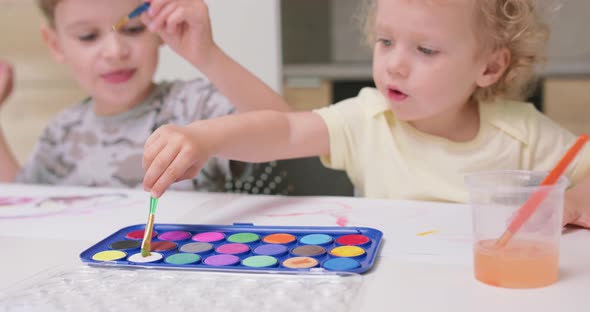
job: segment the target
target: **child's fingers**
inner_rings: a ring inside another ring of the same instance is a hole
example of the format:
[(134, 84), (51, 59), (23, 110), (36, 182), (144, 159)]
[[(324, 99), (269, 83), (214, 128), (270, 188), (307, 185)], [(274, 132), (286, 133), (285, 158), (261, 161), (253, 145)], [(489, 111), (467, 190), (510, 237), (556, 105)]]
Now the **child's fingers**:
[(564, 226), (568, 224), (572, 224), (578, 219), (579, 215), (579, 213), (578, 212), (571, 209), (566, 209), (568, 208), (564, 209), (562, 225)]
[(161, 136), (162, 128), (158, 128), (153, 134), (149, 136), (144, 145), (144, 154), (142, 162), (143, 168), (144, 170), (148, 168), (151, 164), (151, 163), (158, 153), (163, 147), (162, 143), (161, 141), (165, 142), (165, 140), (160, 140)]
[(153, 16), (151, 23), (149, 25), (149, 29), (153, 32), (161, 32), (165, 28), (168, 21), (169, 16), (177, 9), (178, 5), (176, 2), (168, 2), (157, 14)]
[(148, 15), (144, 13), (144, 14), (141, 15), (140, 18), (143, 24), (147, 26), (151, 24), (152, 20), (151, 16)]
[(186, 13), (186, 9), (182, 7), (177, 7), (176, 10), (171, 13), (168, 17), (166, 21), (166, 30), (169, 34), (173, 34), (176, 30), (178, 26), (183, 24), (184, 23), (188, 20), (188, 17)]
[(146, 173), (144, 177), (144, 188), (147, 190), (151, 190), (156, 182), (169, 168), (173, 161), (177, 156), (181, 148), (177, 145), (168, 145), (161, 151), (157, 155), (148, 167)]
[(183, 150), (177, 156), (172, 162), (160, 176), (155, 183), (151, 189), (152, 196), (156, 197), (160, 197), (171, 184), (190, 174), (187, 170), (187, 168), (200, 168), (200, 165), (193, 160), (194, 155), (190, 155)]
[[(167, 140), (163, 138), (161, 139), (157, 139), (150, 142), (146, 142), (144, 149), (144, 154), (142, 164), (142, 168), (145, 170), (151, 166), (153, 161), (160, 152), (164, 149), (167, 144)], [(159, 132), (157, 137), (159, 138)]]
[(160, 11), (170, 0), (150, 0), (150, 7), (148, 10), (148, 15), (150, 15), (152, 17), (157, 15)]
[(175, 182), (194, 178), (200, 170), (201, 169), (199, 166), (200, 163), (196, 163), (188, 169), (187, 170), (184, 174), (184, 175), (179, 178), (177, 178)]

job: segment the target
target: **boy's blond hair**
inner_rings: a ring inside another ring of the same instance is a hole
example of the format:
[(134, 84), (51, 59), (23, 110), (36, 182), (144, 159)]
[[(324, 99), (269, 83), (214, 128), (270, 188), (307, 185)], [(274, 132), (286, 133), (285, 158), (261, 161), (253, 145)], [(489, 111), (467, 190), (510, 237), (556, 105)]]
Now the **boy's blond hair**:
[(57, 5), (61, 0), (36, 0), (37, 4), (37, 5), (40, 9), (50, 25), (53, 26), (55, 25), (55, 8)]
[[(483, 49), (496, 50), (507, 48), (510, 52), (510, 62), (505, 72), (495, 84), (485, 88), (477, 88), (471, 97), (479, 102), (489, 102), (501, 97), (512, 99), (523, 99), (532, 91), (536, 78), (535, 67), (545, 62), (546, 58), (546, 46), (549, 35), (549, 29), (547, 25), (542, 19), (541, 9), (538, 7), (537, 0), (475, 0), (475, 22), (477, 27), (474, 31)], [(374, 44), (373, 31), (377, 6), (376, 0), (365, 0), (364, 28), (371, 45)]]

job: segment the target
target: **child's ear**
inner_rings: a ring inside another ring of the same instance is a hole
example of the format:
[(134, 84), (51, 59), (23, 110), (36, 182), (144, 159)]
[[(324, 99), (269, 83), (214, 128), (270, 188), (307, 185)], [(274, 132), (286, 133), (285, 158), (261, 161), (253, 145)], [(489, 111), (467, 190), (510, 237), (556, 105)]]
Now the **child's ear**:
[(506, 48), (498, 50), (489, 55), (484, 70), (480, 75), (476, 81), (478, 86), (484, 88), (489, 86), (497, 82), (502, 76), (504, 74), (510, 63), (511, 56), (510, 51)]
[(42, 38), (48, 48), (56, 61), (63, 64), (65, 61), (65, 57), (57, 36), (55, 29), (49, 26), (43, 26), (41, 29)]

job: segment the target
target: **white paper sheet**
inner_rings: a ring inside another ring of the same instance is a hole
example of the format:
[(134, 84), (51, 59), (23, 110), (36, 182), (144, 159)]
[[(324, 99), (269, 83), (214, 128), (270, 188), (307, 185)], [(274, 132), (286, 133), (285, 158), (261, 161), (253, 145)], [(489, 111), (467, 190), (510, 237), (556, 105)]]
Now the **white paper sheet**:
[[(348, 226), (377, 228), (385, 234), (380, 256), (404, 261), (437, 263), (468, 264), (472, 262), (471, 214), (467, 205), (406, 201), (378, 200), (342, 197), (291, 197), (185, 192), (169, 192), (160, 201), (155, 223), (215, 224), (252, 223), (256, 225), (323, 226)], [(149, 195), (143, 191), (83, 188), (42, 187), (18, 185), (0, 185), (0, 234), (5, 236), (97, 241), (123, 227), (146, 222), (149, 205)]]

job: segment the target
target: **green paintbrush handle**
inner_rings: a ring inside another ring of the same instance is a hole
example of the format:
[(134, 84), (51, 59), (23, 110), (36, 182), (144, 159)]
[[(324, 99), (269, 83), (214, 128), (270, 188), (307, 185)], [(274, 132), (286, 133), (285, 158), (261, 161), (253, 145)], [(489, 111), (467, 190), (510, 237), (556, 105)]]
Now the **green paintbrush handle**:
[(158, 198), (150, 197), (150, 214), (152, 214), (152, 215), (156, 213), (156, 210), (158, 202)]

